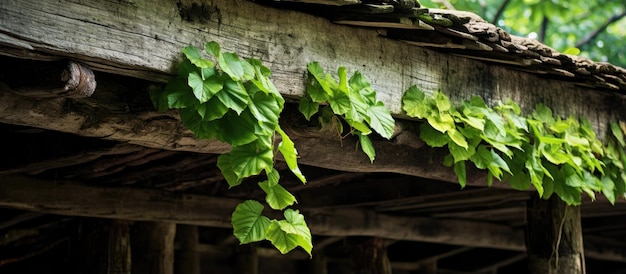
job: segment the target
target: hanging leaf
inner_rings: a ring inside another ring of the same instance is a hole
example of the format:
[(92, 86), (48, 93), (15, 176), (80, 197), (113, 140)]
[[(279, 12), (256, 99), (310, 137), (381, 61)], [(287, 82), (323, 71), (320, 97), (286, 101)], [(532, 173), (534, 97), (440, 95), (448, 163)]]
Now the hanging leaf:
[(266, 216), (262, 216), (263, 206), (258, 201), (248, 200), (237, 206), (232, 215), (231, 224), (232, 222), (235, 237), (243, 244), (259, 241), (266, 239), (271, 221)]
[(421, 119), (429, 116), (431, 111), (430, 107), (425, 103), (426, 98), (424, 93), (415, 86), (411, 86), (405, 93), (402, 100), (403, 109), (409, 116), (414, 117)]
[(300, 99), (298, 110), (304, 115), (306, 119), (310, 121), (310, 118), (318, 112), (319, 108), (319, 103), (315, 102), (313, 102), (311, 98), (308, 96), (306, 96)]
[(256, 142), (240, 146), (233, 147), (231, 153), (231, 164), (234, 172), (238, 178), (245, 178), (250, 176), (259, 174), (263, 170), (273, 166), (273, 153), (271, 147), (259, 147)]
[(303, 216), (297, 211), (287, 209), (285, 213), (286, 220), (276, 221), (272, 221), (267, 230), (267, 239), (283, 254), (285, 254), (299, 246), (302, 247), (311, 257), (312, 245), (312, 239), (308, 227), (304, 221)]
[(223, 89), (215, 94), (222, 102), (225, 105), (239, 114), (246, 108), (250, 99), (248, 94), (245, 88), (241, 82), (237, 82), (230, 79), (225, 79)]
[(360, 133), (358, 134), (359, 138), (359, 142), (362, 150), (369, 158), (371, 163), (373, 163), (376, 155), (375, 150), (371, 141), (369, 137), (366, 135)]
[(460, 184), (461, 188), (464, 188), (465, 187), (467, 183), (466, 166), (466, 165), (465, 161), (459, 161), (454, 164), (454, 169), (453, 167), (455, 174), (456, 174)]
[(226, 153), (219, 156), (217, 160), (217, 165), (228, 184), (230, 188), (240, 185), (242, 182), (243, 178), (241, 178), (234, 172), (232, 163), (231, 162), (231, 153)]
[(228, 111), (230, 109), (224, 105), (217, 97), (212, 97), (211, 99), (204, 103), (197, 106), (197, 111), (201, 116), (203, 121), (211, 121), (222, 118)]
[(369, 117), (369, 125), (379, 134), (386, 139), (390, 139), (393, 134), (395, 130), (395, 121), (391, 115), (390, 110), (382, 105), (380, 102), (375, 105), (367, 109), (367, 113)]
[(295, 197), (290, 193), (283, 187), (277, 183), (273, 184), (267, 180), (258, 183), (261, 188), (266, 194), (266, 199), (265, 199), (267, 203), (272, 209), (277, 210), (282, 210), (289, 206), (293, 205), (296, 201)]
[(236, 53), (221, 53), (218, 58), (218, 62), (221, 68), (225, 73), (229, 75), (232, 80), (237, 81), (245, 80), (244, 77), (245, 72), (243, 63), (246, 61), (240, 60)]
[(278, 146), (278, 148), (282, 155), (289, 168), (296, 177), (301, 180), (302, 183), (306, 183), (306, 179), (299, 168), (297, 162), (297, 153), (294, 142), (290, 139), (288, 135), (279, 127), (277, 127), (276, 130), (281, 136), (281, 141)]

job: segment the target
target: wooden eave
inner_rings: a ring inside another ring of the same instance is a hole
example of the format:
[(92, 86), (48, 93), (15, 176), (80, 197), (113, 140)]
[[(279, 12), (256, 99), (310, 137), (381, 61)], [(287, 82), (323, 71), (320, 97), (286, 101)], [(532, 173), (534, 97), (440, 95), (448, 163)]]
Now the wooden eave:
[[(439, 260), (467, 252), (479, 259), (488, 249), (512, 252), (506, 266), (523, 260), (524, 243), (525, 203), (533, 193), (514, 191), (497, 182), (494, 189), (485, 189), (485, 172), (470, 170), (468, 189), (460, 191), (452, 170), (441, 165), (443, 153), (424, 147), (411, 129), (416, 124), (401, 112), (401, 94), (413, 84), (428, 93), (440, 90), (456, 102), (479, 94), (491, 105), (511, 98), (527, 111), (539, 102), (551, 107), (557, 114), (585, 116), (602, 139), (610, 121), (625, 121), (626, 69), (566, 55), (530, 40), (511, 36), (471, 14), (430, 9), (434, 17), (461, 18), (450, 27), (424, 22), (415, 16), (417, 8), (405, 10), (380, 4), (385, 12), (363, 15), (370, 6), (354, 1), (257, 1), (234, 0), (198, 1), (40, 1), (8, 0), (0, 2), (0, 135), (6, 147), (0, 169), (0, 204), (4, 221), (0, 222), (0, 233), (25, 232), (22, 227), (42, 217), (28, 212), (141, 221), (156, 220), (204, 226), (213, 238), (206, 240), (205, 251), (214, 255), (216, 246), (234, 244), (228, 230), (230, 214), (238, 201), (263, 198), (252, 183), (229, 190), (215, 165), (217, 156), (229, 148), (220, 142), (195, 139), (179, 120), (175, 112), (155, 112), (148, 99), (148, 90), (162, 87), (181, 59), (180, 49), (190, 44), (200, 47), (207, 41), (218, 41), (224, 50), (262, 60), (272, 71), (272, 81), (291, 104), (305, 93), (306, 64), (316, 60), (329, 72), (340, 66), (359, 71), (370, 80), (379, 97), (398, 119), (398, 128), (393, 140), (374, 140), (378, 154), (374, 165), (355, 148), (355, 140), (338, 138), (308, 126), (290, 103), (281, 121), (296, 143), (305, 174), (311, 174), (306, 187), (289, 177), (286, 166), (279, 166), (289, 189), (295, 194), (321, 249), (337, 244), (337, 239), (352, 236), (376, 236), (407, 243), (427, 243), (444, 246), (446, 251), (429, 258), (422, 254), (411, 262), (395, 261), (396, 269), (414, 269), (427, 260)], [(614, 207), (600, 197), (598, 202), (585, 201), (582, 207), (584, 228), (591, 236), (585, 241), (586, 255), (593, 260), (622, 263), (626, 260), (625, 221), (606, 222), (626, 216), (626, 203), (622, 198)], [(90, 97), (83, 96), (78, 86), (54, 80), (70, 63), (91, 70), (97, 86)], [(22, 236), (0, 245), (1, 251), (29, 236), (43, 238), (45, 229), (35, 226), (36, 235)], [(59, 219), (56, 224), (71, 226), (73, 219)], [(471, 271), (490, 269), (486, 264)]]

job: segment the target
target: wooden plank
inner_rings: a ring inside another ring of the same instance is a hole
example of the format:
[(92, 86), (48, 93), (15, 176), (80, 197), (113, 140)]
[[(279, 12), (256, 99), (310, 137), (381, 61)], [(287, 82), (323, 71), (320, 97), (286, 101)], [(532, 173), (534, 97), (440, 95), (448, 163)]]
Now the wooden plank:
[(133, 225), (131, 230), (132, 260), (132, 273), (174, 274), (174, 241), (176, 230), (176, 224), (171, 222), (138, 222)]
[[(176, 193), (151, 189), (141, 189), (121, 187), (106, 187), (88, 186), (66, 181), (47, 182), (20, 176), (2, 176), (0, 180), (0, 206), (30, 211), (76, 216), (83, 216), (144, 221), (162, 221), (213, 227), (231, 228), (230, 215), (240, 200), (236, 199)], [(303, 212), (313, 234), (329, 236), (374, 236), (391, 239), (419, 241), (518, 250), (524, 250), (524, 240), (523, 231), (504, 226), (479, 222), (456, 220), (441, 220), (419, 217), (400, 217), (376, 213), (372, 210), (356, 209), (310, 209)]]
[[(20, 176), (0, 176), (0, 207), (54, 214), (140, 221), (162, 221), (211, 227), (231, 228), (230, 215), (240, 200), (230, 198), (185, 194), (149, 189), (122, 187), (106, 187), (88, 186), (68, 181), (49, 182)], [(371, 236), (389, 239), (438, 243), (453, 245), (525, 251), (525, 243), (523, 231), (500, 225), (471, 221), (437, 219), (433, 218), (392, 216), (369, 210), (354, 209), (315, 209), (303, 210), (306, 220), (314, 235), (343, 237), (348, 236)], [(614, 248), (610, 249), (597, 245), (584, 251), (588, 257), (601, 260), (622, 261), (626, 260), (626, 252)]]
[[(150, 1), (146, 0), (109, 2), (97, 1), (7, 0), (0, 3), (0, 31), (11, 39), (3, 39), (0, 52), (9, 55), (21, 55), (30, 58), (47, 58), (51, 55), (75, 59), (88, 64), (94, 69), (164, 82), (174, 66), (181, 59), (180, 49), (189, 44), (200, 46), (207, 41), (216, 40), (228, 51), (237, 51), (241, 56), (259, 58), (265, 62), (273, 72), (273, 80), (282, 94), (290, 96), (301, 96), (304, 91), (302, 78), (305, 73), (306, 64), (316, 60), (332, 72), (339, 66), (346, 66), (349, 71), (357, 69), (370, 79), (374, 88), (379, 92), (378, 97), (397, 114), (401, 114), (401, 93), (414, 83), (429, 94), (440, 89), (455, 101), (481, 94), (490, 105), (508, 99), (516, 100), (526, 111), (540, 102), (552, 107), (558, 113), (566, 116), (572, 114), (588, 117), (602, 137), (609, 122), (617, 119), (626, 120), (626, 109), (615, 106), (623, 105), (625, 99), (612, 93), (598, 93), (592, 89), (576, 86), (572, 83), (541, 78), (531, 74), (429, 50), (379, 36), (376, 30), (334, 25), (326, 19), (293, 11), (280, 10), (241, 0), (218, 0), (208, 4), (199, 0), (185, 1), (178, 7), (175, 1), (165, 0)], [(203, 13), (191, 16), (193, 5), (202, 7)]]

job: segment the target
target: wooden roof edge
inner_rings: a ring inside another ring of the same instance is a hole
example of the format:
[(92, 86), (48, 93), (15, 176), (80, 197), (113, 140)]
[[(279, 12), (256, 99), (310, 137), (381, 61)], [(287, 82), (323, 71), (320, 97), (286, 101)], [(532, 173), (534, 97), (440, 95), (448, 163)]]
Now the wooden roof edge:
[[(601, 137), (605, 132), (609, 121), (626, 120), (626, 112), (623, 107), (626, 97), (617, 92), (597, 92), (609, 90), (587, 82), (577, 82), (560, 78), (545, 78), (543, 74), (521, 72), (520, 68), (536, 72), (560, 74), (547, 62), (541, 61), (541, 56), (529, 60), (542, 64), (539, 71), (530, 65), (516, 67), (495, 65), (382, 37), (377, 29), (336, 25), (321, 17), (290, 10), (271, 8), (246, 0), (234, 1), (220, 0), (204, 4), (203, 14), (187, 16), (197, 5), (178, 5), (172, 0), (121, 2), (109, 5), (94, 0), (87, 4), (64, 0), (54, 4), (44, 1), (27, 0), (7, 2), (0, 6), (0, 54), (21, 58), (47, 60), (69, 58), (85, 64), (95, 71), (102, 71), (160, 82), (166, 81), (182, 58), (181, 49), (189, 44), (201, 46), (208, 41), (217, 41), (225, 51), (233, 51), (244, 57), (253, 57), (261, 60), (273, 71), (272, 80), (284, 96), (299, 98), (305, 94), (304, 80), (308, 62), (318, 61), (326, 71), (333, 72), (340, 66), (347, 66), (349, 73), (357, 69), (369, 79), (379, 98), (394, 114), (402, 117), (401, 99), (404, 91), (414, 84), (427, 93), (441, 90), (456, 102), (479, 94), (491, 105), (511, 98), (528, 110), (540, 102), (553, 108), (556, 114), (577, 115), (588, 117)], [(587, 75), (596, 79), (602, 75)]]

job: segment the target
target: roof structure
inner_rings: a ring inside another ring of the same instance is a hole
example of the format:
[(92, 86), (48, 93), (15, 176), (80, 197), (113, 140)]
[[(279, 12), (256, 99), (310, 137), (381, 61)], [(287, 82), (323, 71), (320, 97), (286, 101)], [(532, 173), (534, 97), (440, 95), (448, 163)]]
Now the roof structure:
[[(442, 90), (455, 100), (481, 94), (491, 105), (510, 97), (527, 109), (540, 101), (552, 106), (558, 114), (587, 116), (602, 138), (608, 121), (625, 120), (626, 69), (558, 52), (533, 40), (514, 36), (470, 13), (420, 7), (411, 1), (312, 0), (308, 1), (134, 1), (15, 1), (0, 2), (0, 138), (3, 144), (0, 173), (0, 271), (5, 274), (47, 270), (51, 273), (65, 273), (75, 237), (90, 226), (108, 226), (110, 219), (132, 222), (161, 221), (198, 226), (198, 251), (203, 259), (203, 265), (220, 273), (236, 273), (237, 265), (231, 261), (241, 250), (232, 234), (229, 215), (240, 200), (264, 198), (252, 180), (230, 190), (216, 164), (218, 155), (228, 148), (219, 142), (195, 139), (181, 124), (176, 112), (155, 112), (147, 91), (162, 87), (180, 58), (180, 49), (187, 44), (200, 45), (209, 40), (219, 41), (226, 49), (263, 60), (274, 72), (272, 79), (288, 101), (283, 127), (293, 136), (308, 183), (303, 185), (290, 176), (286, 165), (278, 164), (287, 188), (295, 194), (314, 236), (316, 258), (325, 258), (329, 273), (350, 273), (352, 241), (368, 235), (382, 238), (395, 273), (526, 273), (525, 235), (527, 203), (534, 193), (513, 190), (500, 183), (486, 189), (485, 174), (477, 169), (469, 173), (468, 186), (461, 191), (451, 170), (441, 165), (443, 153), (424, 146), (410, 129), (413, 122), (400, 111), (401, 92), (414, 83), (428, 92)], [(392, 140), (374, 140), (379, 154), (374, 164), (355, 149), (356, 141), (349, 138), (341, 140), (310, 127), (298, 113), (294, 104), (303, 94), (306, 63), (317, 60), (327, 69), (343, 66), (363, 72), (398, 119), (398, 132)], [(597, 201), (586, 200), (581, 207), (587, 273), (626, 273), (626, 201), (622, 199), (612, 206), (599, 195)], [(283, 256), (263, 243), (256, 250), (262, 273), (302, 273), (317, 262), (299, 250)]]

